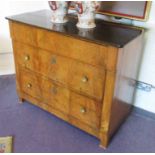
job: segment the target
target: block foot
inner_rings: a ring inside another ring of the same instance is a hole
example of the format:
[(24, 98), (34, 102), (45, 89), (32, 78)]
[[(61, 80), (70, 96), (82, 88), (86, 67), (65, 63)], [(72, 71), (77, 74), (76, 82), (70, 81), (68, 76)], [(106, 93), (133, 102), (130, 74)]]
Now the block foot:
[(99, 147), (105, 150), (108, 148), (106, 147), (101, 144), (99, 144)]
[(19, 98), (19, 104), (23, 104), (24, 100), (23, 98)]

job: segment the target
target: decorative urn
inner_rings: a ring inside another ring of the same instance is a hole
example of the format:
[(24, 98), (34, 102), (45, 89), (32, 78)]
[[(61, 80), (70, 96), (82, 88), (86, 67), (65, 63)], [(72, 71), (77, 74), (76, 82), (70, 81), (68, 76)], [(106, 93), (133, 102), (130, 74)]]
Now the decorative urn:
[(75, 8), (78, 14), (78, 20), (77, 27), (82, 28), (92, 28), (96, 27), (95, 20), (95, 12), (98, 8), (99, 10), (100, 4), (100, 2), (96, 1), (76, 1), (75, 4)]
[(69, 4), (68, 3), (70, 2), (62, 1), (50, 1), (48, 2), (50, 7), (52, 11), (51, 20), (51, 22), (56, 23), (66, 23), (68, 20), (66, 16), (68, 9)]

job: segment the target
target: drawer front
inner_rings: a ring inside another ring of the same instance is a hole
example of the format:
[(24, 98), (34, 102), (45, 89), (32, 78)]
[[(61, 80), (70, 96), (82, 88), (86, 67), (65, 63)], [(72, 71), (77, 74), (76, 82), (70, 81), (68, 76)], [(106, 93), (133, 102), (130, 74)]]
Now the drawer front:
[(29, 101), (31, 103), (37, 106), (38, 106), (43, 109), (51, 113), (64, 120), (77, 127), (97, 137), (98, 137), (99, 129), (97, 130), (88, 125), (87, 124), (80, 121), (74, 117), (72, 117), (72, 116), (62, 112), (63, 111), (58, 110), (51, 106), (47, 104), (44, 104), (43, 102), (36, 99), (32, 97), (27, 95), (28, 94), (22, 93), (22, 97)]
[(70, 75), (69, 72), (72, 61), (72, 60), (69, 59), (64, 57), (58, 56), (47, 51), (36, 48), (32, 46), (29, 46), (25, 44), (20, 43), (16, 41), (14, 41), (14, 51), (17, 64), (18, 64), (23, 67), (42, 74), (43, 75), (52, 79), (53, 80), (60, 82), (64, 84), (67, 84), (69, 79), (68, 76)]
[(96, 102), (93, 100), (83, 96), (73, 93), (71, 93), (71, 97), (70, 110), (70, 115), (80, 121), (92, 127), (93, 128), (98, 129), (100, 125), (100, 120), (101, 108), (101, 104), (97, 102)]
[(69, 112), (69, 97), (70, 93), (68, 89), (61, 87), (57, 85), (51, 81), (50, 81), (46, 79), (45, 79), (43, 80), (42, 80), (41, 84), (42, 88), (42, 92), (43, 98), (45, 103), (62, 112), (66, 114), (70, 113)]
[(34, 27), (23, 24), (21, 24), (14, 22), (12, 22), (10, 23), (11, 33), (12, 31), (11, 36), (13, 39), (14, 40), (21, 41), (19, 42), (25, 43), (31, 45), (37, 46), (37, 29)]
[(45, 49), (51, 51), (51, 52), (59, 55), (64, 56), (71, 58), (93, 65), (102, 66), (104, 67), (105, 65), (105, 60), (107, 56), (108, 47), (104, 46), (77, 39), (56, 33), (47, 31), (46, 30), (38, 29), (38, 46), (43, 49)]
[(80, 63), (74, 60), (52, 54), (49, 52), (41, 50), (39, 50), (40, 58), (40, 65), (38, 69), (40, 73), (44, 74), (44, 75), (49, 77), (53, 80), (57, 81), (61, 83), (69, 86), (73, 89), (75, 89), (80, 92), (95, 98), (99, 100), (101, 100), (103, 95), (104, 82), (105, 72), (103, 69), (99, 69), (86, 64)]
[(11, 36), (14, 40), (20, 41), (18, 42), (24, 43), (38, 47), (42, 49), (51, 51), (52, 53), (64, 56), (78, 60), (92, 65), (101, 66), (105, 67), (106, 63), (108, 48), (107, 46), (100, 45), (93, 43), (70, 37), (60, 34), (53, 32), (51, 32), (41, 29), (35, 27), (17, 23), (13, 22), (10, 23), (11, 33), (12, 31)]
[(34, 46), (30, 46), (17, 42), (18, 41), (13, 41), (13, 43), (14, 53), (17, 64), (20, 64), (20, 66), (25, 67), (31, 70), (36, 71), (39, 66), (38, 49), (33, 47)]
[(68, 114), (69, 112), (69, 96), (70, 94), (68, 89), (58, 86), (58, 85), (44, 77), (39, 77), (41, 76), (37, 75), (36, 74), (26, 70), (24, 70), (23, 69), (19, 71), (20, 75), (20, 82), (22, 91), (27, 94), (33, 97), (40, 99), (42, 99), (42, 101), (56, 109)]
[(69, 79), (68, 79), (71, 63), (73, 61), (64, 57), (58, 56), (47, 51), (43, 50), (39, 50), (40, 65), (38, 69), (40, 73), (42, 73), (44, 75), (49, 77), (53, 80), (60, 82), (64, 84), (67, 84)]
[(42, 98), (41, 89), (40, 81), (41, 81), (39, 77), (36, 76), (36, 75), (26, 71), (22, 70), (19, 71), (20, 86), (22, 91), (27, 94), (38, 99), (41, 99)]
[(102, 107), (101, 103), (89, 98), (70, 91), (66, 88), (61, 87), (57, 84), (50, 80), (44, 77), (41, 77), (25, 69), (20, 69), (19, 71), (20, 75), (19, 73), (20, 79), (19, 77), (21, 89), (23, 93), (29, 95), (24, 99), (28, 98), (29, 99), (31, 97), (37, 100), (39, 103), (38, 105), (43, 108), (48, 107), (47, 111), (48, 110), (51, 110), (52, 113), (54, 113), (54, 109), (58, 112), (60, 112), (55, 114), (57, 115), (64, 116), (62, 115), (68, 116), (68, 121), (78, 127), (94, 135), (97, 135), (97, 131), (98, 131), (100, 127), (101, 105)]
[(99, 100), (102, 100), (104, 86), (105, 76), (105, 71), (104, 69), (100, 69), (90, 66), (89, 65), (77, 62), (73, 62), (71, 68), (70, 74), (71, 73), (69, 82), (70, 86), (77, 90), (93, 97)]

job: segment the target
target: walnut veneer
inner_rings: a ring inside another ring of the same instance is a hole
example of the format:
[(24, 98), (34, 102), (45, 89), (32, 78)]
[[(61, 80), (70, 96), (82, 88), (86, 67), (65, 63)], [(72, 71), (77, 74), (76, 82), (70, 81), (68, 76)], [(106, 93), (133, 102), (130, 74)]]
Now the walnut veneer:
[[(127, 36), (120, 35), (115, 36), (115, 31), (112, 32), (113, 24), (110, 25), (111, 30), (108, 37), (115, 38), (110, 40), (114, 42), (116, 38), (123, 41), (123, 37), (129, 37), (128, 41), (119, 44), (119, 41), (115, 43), (109, 43), (100, 37), (100, 42), (87, 38), (82, 37), (82, 38), (65, 33), (57, 32), (53, 30), (48, 30), (43, 27), (37, 27), (33, 22), (22, 22), (21, 15), (19, 19), (15, 15), (15, 17), (8, 18), (12, 40), (16, 70), (16, 78), (17, 90), (19, 97), (22, 101), (26, 100), (55, 115), (60, 118), (98, 138), (101, 142), (101, 146), (107, 147), (110, 139), (115, 132), (131, 111), (135, 86), (134, 86), (137, 75), (140, 57), (141, 57), (141, 47), (142, 31), (135, 28), (131, 28), (127, 27), (123, 28), (121, 24), (116, 26), (126, 35), (126, 31), (133, 31), (138, 32), (137, 35)], [(26, 17), (30, 17), (28, 13)], [(95, 33), (98, 33), (97, 28)], [(69, 26), (67, 30), (69, 31)]]

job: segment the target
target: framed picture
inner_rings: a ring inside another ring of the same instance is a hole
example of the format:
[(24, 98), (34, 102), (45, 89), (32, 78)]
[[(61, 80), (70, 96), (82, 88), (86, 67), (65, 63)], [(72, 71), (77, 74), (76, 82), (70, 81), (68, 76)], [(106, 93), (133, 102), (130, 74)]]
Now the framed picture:
[(112, 16), (125, 18), (138, 20), (142, 21), (146, 21), (148, 18), (150, 10), (151, 5), (151, 1), (102, 1), (100, 11), (99, 9), (98, 13), (106, 15), (110, 15)]
[[(148, 19), (151, 5), (151, 1), (101, 1), (101, 6), (99, 11), (97, 11), (97, 13), (105, 15), (113, 16), (121, 18), (125, 18), (137, 20), (142, 21), (146, 21)], [(71, 5), (71, 9), (74, 9), (74, 2), (72, 2)]]
[(0, 153), (11, 153), (12, 151), (12, 137), (10, 136), (6, 137), (0, 137)]

